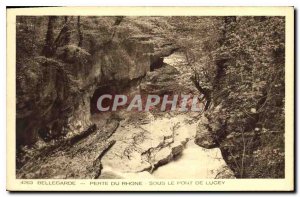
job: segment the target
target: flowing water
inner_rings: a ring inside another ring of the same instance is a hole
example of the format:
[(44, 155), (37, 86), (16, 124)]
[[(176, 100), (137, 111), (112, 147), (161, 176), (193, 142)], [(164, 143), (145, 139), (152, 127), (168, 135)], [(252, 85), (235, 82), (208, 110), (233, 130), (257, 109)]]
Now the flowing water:
[[(227, 166), (222, 157), (221, 151), (217, 148), (211, 149), (206, 149), (199, 146), (194, 143), (194, 138), (199, 121), (199, 114), (192, 112), (186, 113), (166, 113), (159, 116), (155, 116), (150, 113), (143, 117), (144, 123), (138, 122), (133, 124), (125, 121), (110, 139), (116, 140), (116, 144), (112, 148), (102, 159), (103, 169), (100, 178), (133, 178), (162, 179), (197, 178), (202, 179), (225, 178), (234, 178), (232, 171)], [(178, 84), (189, 86), (193, 84), (188, 80), (191, 72), (182, 71), (183, 67), (179, 68), (184, 64), (184, 59), (182, 55), (178, 54), (173, 54), (165, 59), (165, 62), (182, 72), (175, 76)]]

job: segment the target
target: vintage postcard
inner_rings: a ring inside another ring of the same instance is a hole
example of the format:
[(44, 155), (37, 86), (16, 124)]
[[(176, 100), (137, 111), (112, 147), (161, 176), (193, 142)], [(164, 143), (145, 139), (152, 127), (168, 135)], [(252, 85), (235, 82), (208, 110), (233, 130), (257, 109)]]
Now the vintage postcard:
[(12, 191), (294, 191), (294, 7), (46, 7), (31, 8), (7, 8), (7, 190)]

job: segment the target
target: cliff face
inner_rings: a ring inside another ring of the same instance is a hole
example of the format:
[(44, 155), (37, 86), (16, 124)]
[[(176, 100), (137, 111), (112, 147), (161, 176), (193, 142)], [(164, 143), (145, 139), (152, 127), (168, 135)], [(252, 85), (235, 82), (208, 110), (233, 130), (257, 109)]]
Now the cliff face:
[(30, 61), (21, 64), (17, 79), (17, 145), (32, 145), (40, 138), (47, 142), (53, 139), (58, 139), (65, 136), (70, 137), (88, 129), (91, 125), (90, 116), (90, 100), (95, 90), (101, 86), (108, 86), (128, 83), (133, 80), (145, 76), (146, 72), (150, 70), (150, 57), (153, 52), (153, 46), (150, 42), (130, 38), (122, 42), (112, 42), (94, 52), (94, 54), (90, 54), (81, 48), (70, 45), (58, 50), (56, 58), (38, 57)]
[[(221, 155), (221, 151), (217, 148), (209, 150), (198, 146), (193, 142), (200, 114), (196, 112), (187, 112), (169, 111), (161, 112), (158, 107), (148, 112), (127, 111), (126, 109), (121, 109), (116, 112), (92, 113), (91, 120), (95, 124), (85, 131), (55, 145), (42, 149), (17, 170), (16, 174), (18, 178), (33, 179), (39, 178), (74, 179), (112, 179), (121, 178), (160, 179), (171, 178), (175, 179), (190, 178), (234, 178), (233, 173), (227, 166)], [(143, 79), (139, 79), (140, 75), (133, 71), (133, 76), (119, 74), (117, 78), (103, 79), (90, 89), (96, 99), (103, 92), (118, 90), (122, 94), (134, 94), (134, 91), (147, 94), (175, 94), (192, 92), (196, 93), (197, 89), (192, 86), (192, 82), (184, 74), (191, 75), (191, 70), (182, 69), (184, 64), (184, 57), (180, 54), (174, 54), (165, 58), (163, 66), (147, 73)], [(81, 126), (86, 123), (80, 119), (84, 116), (90, 117), (87, 105), (80, 103), (82, 108), (71, 118)], [(102, 55), (103, 59), (110, 58), (110, 55)], [(134, 67), (140, 71), (146, 67)], [(144, 61), (149, 69), (150, 62)], [(108, 66), (113, 66), (111, 62), (107, 62)], [(104, 72), (108, 72), (103, 65)], [(71, 128), (76, 130), (76, 126)], [(93, 104), (92, 98), (90, 104)]]

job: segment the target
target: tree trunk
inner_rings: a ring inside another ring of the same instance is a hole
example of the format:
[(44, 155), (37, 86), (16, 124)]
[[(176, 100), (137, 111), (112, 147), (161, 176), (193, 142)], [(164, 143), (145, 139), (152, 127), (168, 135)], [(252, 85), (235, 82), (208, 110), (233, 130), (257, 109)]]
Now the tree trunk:
[(70, 43), (71, 37), (70, 25), (68, 19), (69, 21), (69, 17), (67, 16), (65, 16), (65, 26), (66, 30), (65, 32), (64, 41), (63, 45), (68, 45)]
[[(234, 31), (236, 23), (236, 16), (225, 16), (224, 19), (223, 24), (224, 22), (224, 27), (222, 31), (222, 35), (218, 41), (220, 45), (220, 47), (224, 46), (225, 47), (229, 44), (225, 42), (228, 40), (228, 35)], [(216, 72), (214, 82), (214, 89), (218, 90), (222, 87), (220, 87), (221, 81), (225, 74), (225, 70), (227, 66), (229, 59), (228, 57), (218, 57), (215, 63), (216, 65)]]
[(48, 25), (46, 37), (45, 41), (45, 45), (43, 49), (42, 54), (47, 57), (49, 57), (53, 56), (54, 52), (53, 43), (54, 45), (54, 25), (57, 17), (55, 16), (49, 16), (48, 21)]
[(82, 47), (83, 37), (82, 30), (81, 29), (80, 16), (78, 16), (77, 19), (77, 27), (79, 39), (78, 43), (78, 47)]

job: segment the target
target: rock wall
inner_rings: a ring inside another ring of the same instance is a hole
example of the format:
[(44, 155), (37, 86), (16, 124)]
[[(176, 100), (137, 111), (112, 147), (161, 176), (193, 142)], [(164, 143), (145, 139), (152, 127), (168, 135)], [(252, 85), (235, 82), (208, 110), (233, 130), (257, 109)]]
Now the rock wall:
[(146, 72), (150, 70), (150, 57), (153, 52), (153, 45), (148, 41), (144, 41), (129, 38), (122, 42), (112, 41), (96, 51), (92, 55), (83, 49), (72, 45), (68, 45), (63, 48), (58, 49), (56, 56), (52, 58), (40, 57), (23, 62), (17, 66), (17, 119), (16, 123), (17, 129), (17, 146), (24, 145), (32, 145), (41, 139), (46, 142), (56, 139), (72, 136), (86, 130), (91, 126), (90, 115), (90, 99), (97, 87), (105, 85), (125, 85), (135, 79), (145, 76)]

